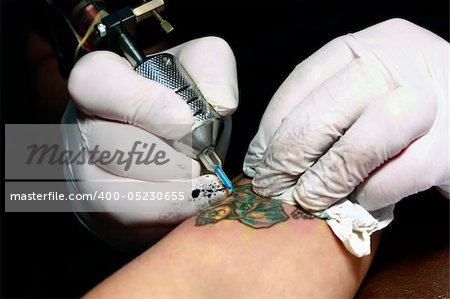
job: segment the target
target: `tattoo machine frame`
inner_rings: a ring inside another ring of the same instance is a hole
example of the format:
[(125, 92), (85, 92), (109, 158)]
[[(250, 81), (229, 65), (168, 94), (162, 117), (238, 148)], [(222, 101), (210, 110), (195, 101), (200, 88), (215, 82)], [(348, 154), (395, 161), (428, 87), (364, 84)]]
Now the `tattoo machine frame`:
[(168, 53), (162, 53), (146, 57), (133, 41), (136, 34), (136, 27), (137, 23), (152, 16), (156, 18), (166, 33), (170, 33), (173, 29), (172, 25), (162, 18), (158, 13), (164, 9), (164, 0), (153, 0), (133, 9), (128, 7), (119, 10), (102, 18), (101, 22), (97, 24), (95, 28), (97, 33), (102, 40), (106, 39), (108, 49), (116, 52), (121, 51), (132, 65), (137, 73), (149, 79), (159, 83), (175, 92), (189, 106), (195, 122), (192, 127), (192, 133), (185, 136), (178, 141), (173, 142), (173, 147), (194, 159), (200, 160), (206, 169), (216, 174), (227, 189), (233, 190), (233, 185), (222, 169), (222, 163), (215, 151), (216, 140), (223, 128), (223, 119), (207, 101), (198, 89), (189, 75), (178, 61), (176, 57)]

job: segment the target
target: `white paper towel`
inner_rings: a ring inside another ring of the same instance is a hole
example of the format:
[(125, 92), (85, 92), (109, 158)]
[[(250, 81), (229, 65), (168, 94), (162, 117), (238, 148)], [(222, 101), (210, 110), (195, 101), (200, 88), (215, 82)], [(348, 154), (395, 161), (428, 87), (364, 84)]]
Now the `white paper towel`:
[(371, 252), (371, 234), (387, 226), (393, 219), (393, 205), (384, 209), (376, 211), (370, 213), (358, 204), (354, 203), (346, 199), (344, 199), (331, 207), (321, 212), (313, 213), (317, 217), (325, 219), (327, 223), (335, 234), (342, 242), (345, 247), (354, 255), (358, 257), (369, 255)]

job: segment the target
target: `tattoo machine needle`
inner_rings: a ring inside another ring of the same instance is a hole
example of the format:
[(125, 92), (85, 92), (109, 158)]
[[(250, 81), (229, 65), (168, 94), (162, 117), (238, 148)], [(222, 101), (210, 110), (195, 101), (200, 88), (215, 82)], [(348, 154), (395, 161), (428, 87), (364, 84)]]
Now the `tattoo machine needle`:
[(222, 163), (220, 159), (215, 152), (211, 147), (209, 147), (202, 151), (198, 156), (200, 160), (203, 164), (209, 171), (214, 172), (221, 181), (226, 188), (231, 191), (233, 190), (233, 186), (232, 183), (224, 172), (222, 168)]
[(233, 185), (222, 169), (222, 162), (214, 150), (220, 133), (223, 129), (223, 119), (206, 100), (189, 75), (179, 62), (176, 57), (169, 53), (161, 53), (146, 57), (142, 51), (135, 44), (132, 38), (136, 33), (136, 24), (142, 20), (153, 16), (159, 21), (162, 28), (168, 33), (173, 30), (172, 25), (162, 18), (158, 13), (164, 9), (164, 0), (153, 0), (133, 9), (127, 7), (106, 16), (95, 26), (98, 36), (107, 40), (107, 46), (109, 50), (123, 53), (138, 74), (159, 83), (175, 92), (189, 106), (194, 119), (191, 134), (186, 135), (180, 140), (172, 143), (173, 147), (194, 159), (200, 160), (206, 169), (216, 174), (226, 188), (232, 192)]

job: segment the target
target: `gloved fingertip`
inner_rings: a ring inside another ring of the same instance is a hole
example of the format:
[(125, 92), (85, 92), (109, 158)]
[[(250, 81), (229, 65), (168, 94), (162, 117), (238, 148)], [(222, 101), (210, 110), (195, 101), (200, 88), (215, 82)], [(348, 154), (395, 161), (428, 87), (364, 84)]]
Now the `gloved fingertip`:
[[(72, 99), (76, 103), (76, 107), (88, 114), (100, 114), (101, 117), (106, 117), (101, 113), (111, 100), (113, 94), (117, 94), (122, 95), (121, 90), (129, 88), (124, 77), (134, 73), (129, 63), (122, 57), (110, 51), (94, 51), (83, 56), (75, 65), (70, 73), (67, 84), (67, 88)], [(113, 107), (117, 104), (110, 103)]]
[(350, 196), (350, 199), (354, 202), (356, 202), (366, 209), (369, 210), (370, 210), (367, 199), (367, 192), (365, 192), (366, 190), (360, 186), (360, 187), (355, 190)]
[(125, 58), (118, 55), (113, 52), (107, 51), (95, 51), (85, 55), (81, 58), (77, 62), (72, 69), (69, 76), (68, 83), (68, 87), (83, 87), (83, 83), (84, 84), (91, 81), (94, 77), (96, 80), (98, 75), (103, 75), (109, 73), (111, 66), (116, 67), (125, 67), (126, 69), (130, 69), (130, 65)]
[(192, 113), (189, 107), (178, 95), (171, 91), (162, 87), (153, 86), (160, 89), (157, 94), (150, 94), (143, 98), (143, 102), (134, 117), (135, 124), (159, 136), (172, 140), (178, 140), (191, 132), (194, 121)]
[[(379, 184), (367, 181), (358, 186), (354, 192), (352, 193), (350, 197), (352, 201), (356, 202), (368, 211), (375, 211), (390, 205), (393, 203), (392, 200), (397, 198), (396, 193), (399, 191), (392, 188), (386, 188), (383, 184)], [(394, 200), (395, 203), (398, 200)]]
[(271, 167), (266, 163), (262, 162), (260, 165), (255, 168), (254, 178), (253, 176), (252, 184), (254, 192), (263, 197), (270, 198), (276, 197), (282, 194), (287, 190), (296, 184), (298, 176), (281, 171)]
[(202, 93), (205, 98), (213, 107), (220, 115), (225, 116), (230, 115), (236, 111), (238, 104), (238, 92), (237, 87), (232, 86), (229, 84), (222, 82), (202, 82), (196, 85)]
[(245, 163), (245, 162), (244, 160), (243, 171), (246, 175), (250, 177), (254, 177), (255, 173), (254, 167), (252, 167), (252, 166)]
[(328, 196), (324, 190), (318, 191), (319, 193), (315, 192), (314, 189), (310, 190), (307, 185), (299, 181), (293, 190), (292, 195), (296, 202), (303, 208), (308, 211), (315, 212), (322, 211), (328, 208), (335, 202), (339, 200), (339, 199)]
[(270, 183), (273, 182), (272, 178), (262, 177), (257, 170), (252, 180), (252, 187), (254, 192), (258, 195), (265, 198), (271, 198), (280, 194), (281, 193), (278, 189), (274, 188), (275, 184)]
[(252, 187), (254, 192), (258, 195), (265, 198), (271, 198), (273, 193), (273, 192), (271, 189), (264, 185), (259, 183), (257, 180), (255, 184), (255, 177), (252, 181)]
[(189, 126), (193, 125), (195, 121), (190, 107), (177, 95), (175, 95), (175, 96), (171, 98), (172, 103), (170, 104), (172, 109), (174, 113), (172, 114), (171, 115), (171, 121), (175, 124), (185, 125), (189, 125)]

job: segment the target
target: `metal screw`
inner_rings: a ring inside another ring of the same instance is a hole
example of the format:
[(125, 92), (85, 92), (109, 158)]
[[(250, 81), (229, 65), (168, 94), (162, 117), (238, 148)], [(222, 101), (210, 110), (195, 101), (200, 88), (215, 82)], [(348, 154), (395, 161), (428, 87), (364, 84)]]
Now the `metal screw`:
[(169, 22), (161, 17), (162, 16), (158, 14), (156, 10), (152, 10), (151, 12), (154, 17), (160, 22), (160, 25), (162, 28), (167, 34), (173, 31), (174, 28), (173, 27)]
[(107, 27), (102, 23), (100, 23), (96, 25), (96, 30), (98, 34), (101, 38), (105, 37), (107, 34)]
[(172, 63), (171, 59), (167, 57), (163, 57), (163, 59), (162, 59), (164, 64), (167, 66), (171, 66), (172, 64)]

